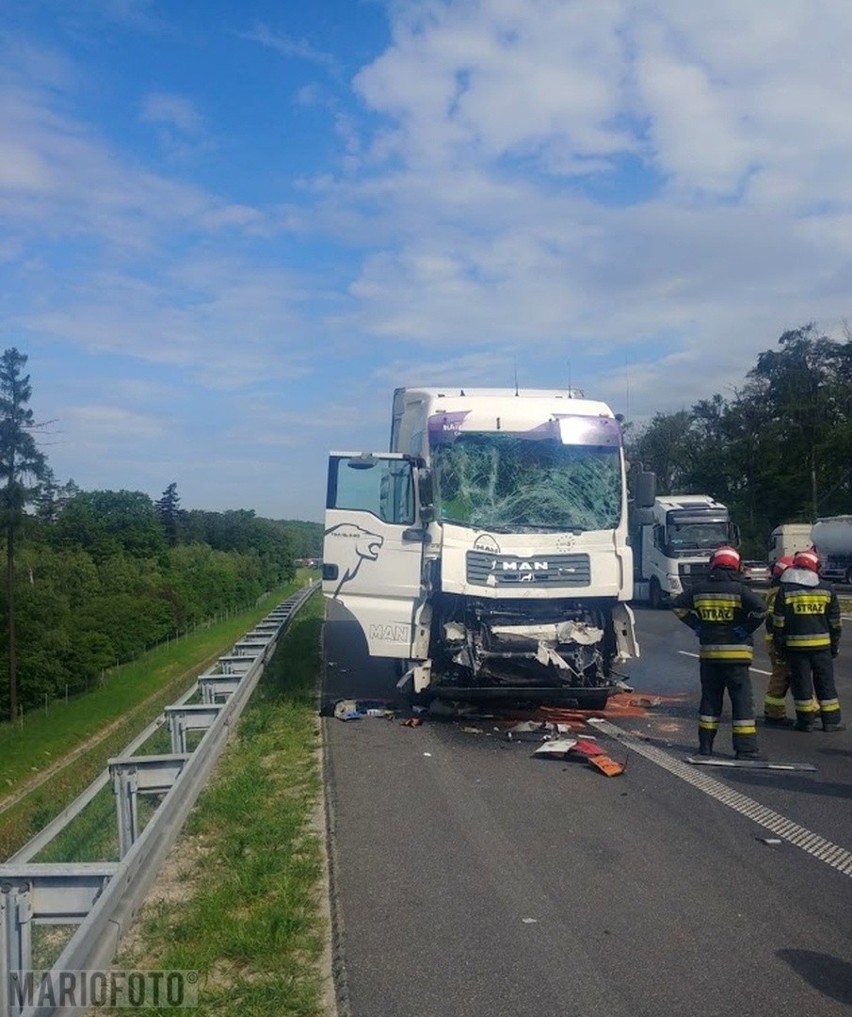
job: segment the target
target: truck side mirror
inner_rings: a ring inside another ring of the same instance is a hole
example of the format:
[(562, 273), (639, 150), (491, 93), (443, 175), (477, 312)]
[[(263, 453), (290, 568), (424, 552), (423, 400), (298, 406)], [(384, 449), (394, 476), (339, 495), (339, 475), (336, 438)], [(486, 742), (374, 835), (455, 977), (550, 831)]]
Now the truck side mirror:
[(636, 470), (635, 479), (634, 501), (637, 508), (649, 508), (653, 506), (656, 496), (656, 477), (655, 473), (649, 471), (645, 471), (640, 468)]

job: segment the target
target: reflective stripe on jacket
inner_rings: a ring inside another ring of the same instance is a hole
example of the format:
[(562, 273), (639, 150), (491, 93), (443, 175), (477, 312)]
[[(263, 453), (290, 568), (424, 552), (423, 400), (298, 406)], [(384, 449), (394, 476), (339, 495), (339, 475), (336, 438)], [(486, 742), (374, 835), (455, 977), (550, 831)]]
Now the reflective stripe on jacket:
[(699, 655), (701, 659), (727, 663), (750, 663), (753, 653), (751, 633), (760, 626), (766, 615), (766, 608), (762, 599), (753, 591), (738, 581), (738, 573), (731, 569), (717, 568), (712, 570), (708, 578), (697, 582), (692, 590), (686, 591), (672, 602), (672, 608), (679, 619), (696, 631), (699, 637)]
[(765, 628), (765, 640), (767, 644), (772, 643), (773, 639), (773, 619), (774, 605), (777, 595), (779, 587), (777, 580), (773, 580), (772, 584), (767, 592), (765, 602), (766, 609)]
[(772, 616), (773, 638), (777, 649), (785, 651), (812, 652), (827, 649), (836, 649), (840, 641), (841, 625), (839, 601), (833, 587), (813, 574), (801, 576), (793, 574), (793, 570), (787, 570), (774, 600)]

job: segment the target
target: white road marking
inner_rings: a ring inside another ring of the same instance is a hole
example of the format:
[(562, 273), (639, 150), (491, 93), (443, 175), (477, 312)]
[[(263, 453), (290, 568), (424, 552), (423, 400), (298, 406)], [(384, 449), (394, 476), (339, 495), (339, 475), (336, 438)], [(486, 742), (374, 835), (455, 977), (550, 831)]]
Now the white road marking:
[(848, 876), (852, 876), (852, 852), (829, 841), (700, 771), (636, 737), (611, 722), (601, 718), (590, 718), (588, 722), (636, 752), (773, 833)]
[[(679, 654), (695, 658), (699, 658), (699, 654), (690, 652), (689, 651), (677, 650)], [(749, 670), (762, 675), (771, 676), (771, 672), (768, 672), (754, 667), (750, 667)]]

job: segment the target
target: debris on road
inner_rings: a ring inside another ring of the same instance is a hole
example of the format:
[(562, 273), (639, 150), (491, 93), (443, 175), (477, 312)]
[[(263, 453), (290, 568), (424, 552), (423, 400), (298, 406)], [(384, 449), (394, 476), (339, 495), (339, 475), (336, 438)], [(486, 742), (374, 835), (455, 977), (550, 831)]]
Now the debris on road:
[(690, 764), (699, 765), (725, 767), (744, 769), (760, 769), (805, 772), (817, 772), (817, 767), (809, 763), (794, 763), (773, 762), (766, 760), (740, 759), (741, 760), (712, 756), (702, 756), (694, 757), (690, 756), (685, 761)]
[(533, 755), (541, 757), (564, 759), (566, 756), (577, 743), (577, 739), (573, 738), (561, 738), (543, 742), (541, 746), (534, 751)]
[(586, 759), (593, 766), (608, 776), (617, 776), (623, 774), (626, 768), (626, 763), (619, 763), (610, 756), (592, 738), (580, 738), (572, 750), (573, 755)]
[(344, 721), (360, 719), (362, 715), (358, 708), (357, 700), (341, 700), (334, 704), (334, 718)]
[(395, 717), (395, 711), (390, 707), (388, 702), (379, 700), (365, 700), (361, 701), (350, 699), (341, 699), (334, 704), (333, 715), (337, 720), (348, 721), (365, 717), (389, 719)]
[(577, 729), (575, 725), (564, 723), (556, 723), (549, 721), (537, 721), (530, 720), (517, 723), (505, 731), (506, 736), (509, 741), (524, 741), (529, 742), (546, 741), (568, 735)]

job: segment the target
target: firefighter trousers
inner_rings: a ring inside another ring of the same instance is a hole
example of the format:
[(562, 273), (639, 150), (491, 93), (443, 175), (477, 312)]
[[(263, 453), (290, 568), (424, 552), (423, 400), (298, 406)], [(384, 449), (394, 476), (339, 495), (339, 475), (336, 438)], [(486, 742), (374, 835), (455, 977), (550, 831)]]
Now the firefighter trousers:
[[(799, 726), (806, 727), (812, 725), (817, 709), (824, 726), (841, 723), (841, 711), (835, 683), (833, 661), (830, 650), (825, 648), (814, 651), (788, 651), (787, 658), (789, 662), (794, 703)], [(813, 704), (814, 694), (818, 705)]]
[(725, 690), (731, 701), (733, 749), (738, 753), (753, 753), (757, 751), (757, 741), (752, 688), (748, 664), (706, 660), (700, 660), (700, 673), (702, 693), (699, 711), (699, 745), (702, 752), (711, 751), (721, 719)]
[[(786, 703), (786, 698), (791, 686), (790, 665), (787, 659), (779, 656), (774, 644), (771, 640), (767, 642), (767, 652), (770, 660), (771, 672), (764, 698), (764, 718), (772, 720), (785, 719), (787, 710)], [(812, 709), (814, 713), (819, 712), (819, 707), (815, 698)]]
[(786, 660), (779, 657), (773, 643), (769, 641), (767, 645), (767, 649), (770, 661), (771, 672), (764, 699), (764, 717), (772, 719), (786, 719), (786, 699), (790, 686), (790, 667)]

